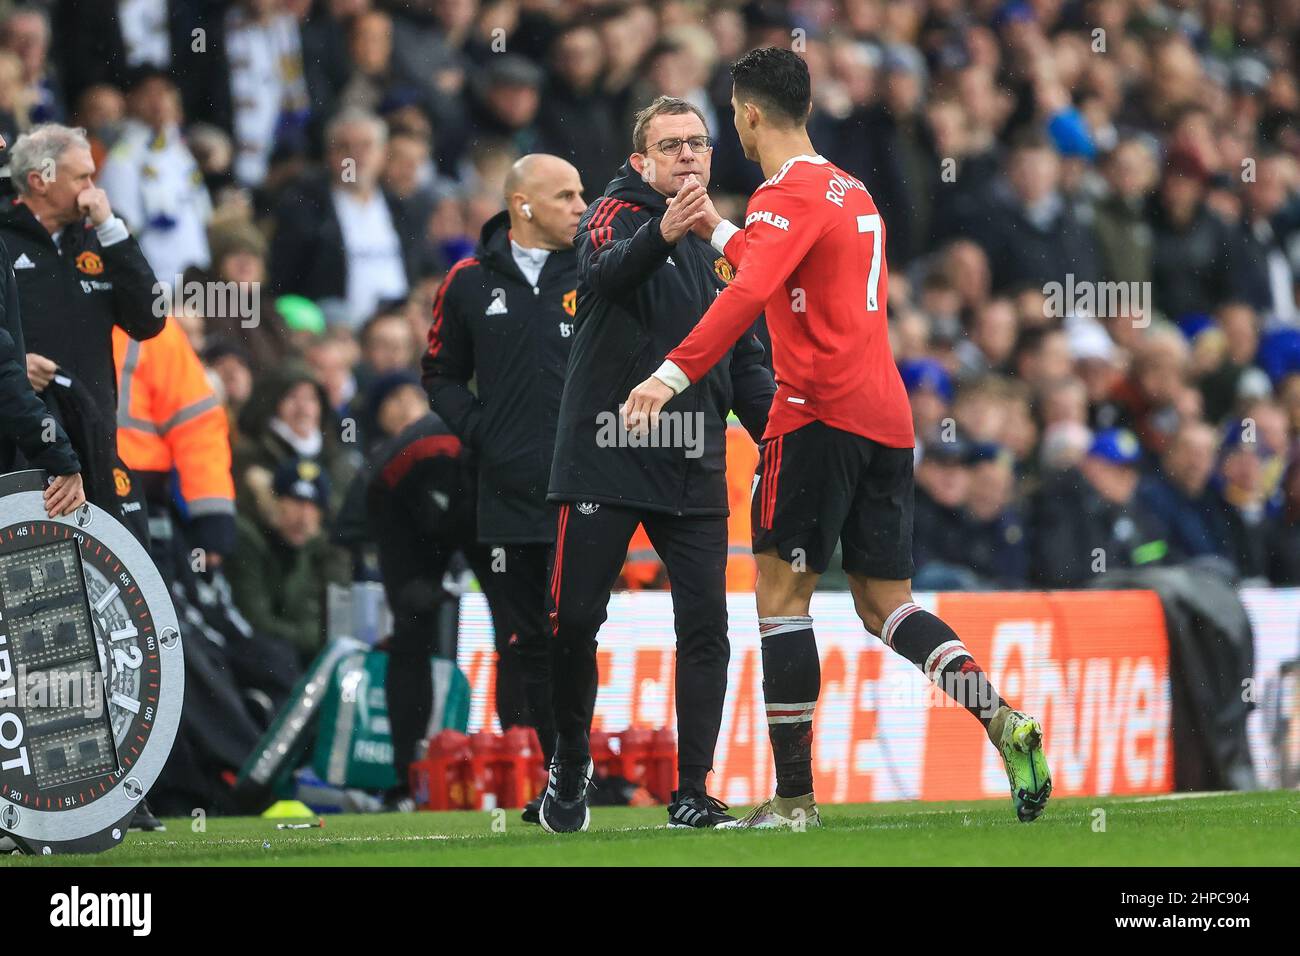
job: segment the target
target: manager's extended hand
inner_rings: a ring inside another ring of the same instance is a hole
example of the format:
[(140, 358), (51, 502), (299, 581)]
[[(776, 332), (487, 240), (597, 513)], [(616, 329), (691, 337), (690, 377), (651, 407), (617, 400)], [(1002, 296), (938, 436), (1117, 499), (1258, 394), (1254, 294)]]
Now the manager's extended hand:
[(660, 222), (660, 230), (665, 241), (675, 244), (697, 224), (706, 218), (713, 210), (706, 188), (692, 175), (668, 203), (668, 207)]
[(672, 388), (656, 377), (651, 376), (633, 389), (622, 409), (624, 429), (633, 434), (646, 433), (650, 427), (658, 427), (658, 416), (661, 409), (675, 394)]
[(44, 503), (49, 517), (56, 517), (73, 513), (86, 501), (82, 477), (79, 473), (54, 477), (44, 492)]
[(28, 378), (33, 390), (38, 393), (42, 392), (48, 387), (58, 370), (57, 364), (48, 358), (35, 353), (29, 352), (26, 356), (26, 362)]

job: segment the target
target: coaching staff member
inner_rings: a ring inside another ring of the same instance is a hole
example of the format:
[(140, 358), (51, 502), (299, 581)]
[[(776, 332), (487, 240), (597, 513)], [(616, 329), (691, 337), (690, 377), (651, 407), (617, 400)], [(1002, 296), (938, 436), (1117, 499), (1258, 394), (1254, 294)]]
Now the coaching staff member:
[[(577, 278), (573, 239), (585, 207), (579, 173), (570, 163), (549, 154), (529, 154), (516, 161), (505, 182), (506, 210), (485, 223), (475, 254), (453, 265), (436, 296), (428, 349), (422, 361), (424, 382), (434, 410), (475, 454), (478, 473), (478, 538), (493, 551), (492, 568), (510, 626), (509, 635), (498, 635), (498, 696), (506, 693), (520, 677), (530, 723), (537, 728), (544, 756), (549, 765), (555, 738), (550, 699), (551, 636), (546, 602), (547, 578), (556, 531), (555, 507), (545, 501), (564, 377), (574, 328)], [(467, 386), (471, 378), (477, 379), (477, 395)], [(535, 821), (533, 806), (524, 819)]]
[(597, 632), (605, 619), (608, 598), (638, 523), (642, 523), (668, 571), (674, 606), (678, 652), (676, 698), (679, 739), (679, 788), (668, 809), (670, 825), (706, 827), (731, 819), (705, 789), (720, 726), (729, 657), (725, 595), (728, 508), (725, 473), (726, 416), (733, 408), (756, 441), (761, 436), (775, 387), (756, 337), (747, 334), (706, 376), (703, 388), (664, 409), (676, 420), (678, 439), (653, 447), (626, 447), (609, 439), (619, 400), (655, 369), (659, 348), (681, 342), (727, 283), (732, 273), (725, 259), (690, 230), (705, 210), (712, 145), (702, 114), (685, 100), (661, 96), (636, 116), (630, 160), (582, 218), (576, 243), (579, 281), (576, 332), (561, 409), (549, 498), (561, 504), (551, 596), (554, 605), (556, 758), (542, 811), (542, 825), (559, 833), (587, 828), (588, 733), (594, 705)]
[[(93, 184), (95, 165), (83, 130), (47, 123), (19, 137), (10, 153), (10, 171), (17, 198), (0, 204), (0, 235), (9, 250), (23, 313), (28, 378), (36, 392), (43, 392), (74, 439), (85, 473), (88, 498), (115, 514), (119, 505), (114, 489), (117, 391), (112, 339), (112, 327), (121, 326), (132, 339), (149, 339), (162, 331), (166, 316), (154, 314), (154, 273), (123, 221), (114, 215), (106, 193)], [(70, 396), (65, 386), (54, 381), (57, 370), (73, 379), (78, 391)], [(74, 429), (69, 409), (79, 418)]]
[[(12, 261), (4, 242), (0, 242), (0, 474), (20, 467), (19, 452), (27, 465), (45, 470), (52, 477), (44, 493), (46, 512), (52, 517), (73, 513), (85, 500), (79, 461), (67, 436), (57, 422), (51, 423), (48, 411), (33, 391), (27, 377), (24, 338)], [(0, 136), (0, 150), (7, 148), (4, 139)]]

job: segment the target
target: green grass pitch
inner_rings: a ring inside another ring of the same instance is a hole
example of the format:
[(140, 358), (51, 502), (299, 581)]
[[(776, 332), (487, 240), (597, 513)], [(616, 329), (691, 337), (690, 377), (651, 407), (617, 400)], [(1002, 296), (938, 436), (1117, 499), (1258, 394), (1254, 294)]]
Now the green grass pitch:
[(1300, 792), (1259, 792), (1170, 798), (1082, 798), (1054, 800), (1043, 817), (1033, 824), (1018, 824), (1008, 801), (868, 804), (824, 807), (824, 829), (803, 832), (667, 830), (663, 808), (594, 808), (590, 832), (557, 837), (520, 822), (517, 809), (497, 815), (469, 812), (327, 817), (323, 829), (277, 830), (275, 820), (252, 818), (210, 818), (200, 833), (190, 819), (169, 819), (164, 834), (131, 834), (121, 847), (99, 856), (46, 858), (4, 857), (0, 865), (331, 866), (398, 865), (422, 866), (511, 865), (628, 866), (725, 865), (754, 866), (843, 865), (939, 865), (1263, 866), (1300, 864)]

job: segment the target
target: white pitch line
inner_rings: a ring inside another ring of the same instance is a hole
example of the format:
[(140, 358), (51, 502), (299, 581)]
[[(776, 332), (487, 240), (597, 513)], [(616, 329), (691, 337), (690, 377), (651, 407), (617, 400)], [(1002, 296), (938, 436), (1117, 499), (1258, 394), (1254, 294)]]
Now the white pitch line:
[(1127, 803), (1132, 802), (1139, 803), (1208, 798), (1241, 794), (1250, 791), (1205, 791), (1203, 792), (1183, 792), (1127, 798), (1098, 798), (1102, 799), (1110, 799), (1114, 802)]
[[(475, 835), (447, 835), (443, 834), (388, 836), (336, 836), (324, 837), (314, 840), (302, 837), (285, 837), (277, 835), (281, 845), (290, 844), (303, 846), (321, 842), (336, 843), (391, 842), (415, 842), (437, 840), (472, 839)], [(226, 846), (259, 845), (264, 842), (269, 842), (270, 833), (267, 838), (224, 838), (195, 841), (168, 840), (164, 841), (148, 841), (146, 845), (167, 847)]]

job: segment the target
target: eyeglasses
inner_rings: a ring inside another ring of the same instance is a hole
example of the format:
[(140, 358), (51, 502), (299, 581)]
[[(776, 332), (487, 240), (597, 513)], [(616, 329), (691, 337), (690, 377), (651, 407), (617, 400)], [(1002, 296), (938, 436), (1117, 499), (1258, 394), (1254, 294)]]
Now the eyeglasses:
[(702, 154), (711, 150), (715, 144), (712, 137), (705, 135), (697, 135), (685, 139), (679, 138), (670, 138), (659, 141), (650, 147), (670, 156), (674, 156), (680, 153), (683, 144), (689, 144), (691, 151), (697, 154)]

